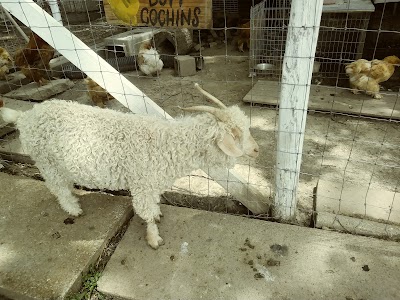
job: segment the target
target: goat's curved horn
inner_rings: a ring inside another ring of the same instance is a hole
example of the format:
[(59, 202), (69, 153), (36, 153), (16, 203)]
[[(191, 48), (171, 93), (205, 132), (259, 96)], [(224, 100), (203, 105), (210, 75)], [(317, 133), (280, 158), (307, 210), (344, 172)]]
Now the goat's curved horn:
[(204, 106), (191, 106), (193, 107), (180, 108), (185, 111), (200, 112), (207, 112), (212, 114), (221, 121), (223, 122), (227, 120), (227, 118), (225, 114), (219, 109), (214, 107)]
[(194, 83), (195, 87), (205, 96), (216, 104), (222, 108), (226, 108), (226, 106), (218, 99), (214, 96), (209, 93), (200, 87), (198, 83)]

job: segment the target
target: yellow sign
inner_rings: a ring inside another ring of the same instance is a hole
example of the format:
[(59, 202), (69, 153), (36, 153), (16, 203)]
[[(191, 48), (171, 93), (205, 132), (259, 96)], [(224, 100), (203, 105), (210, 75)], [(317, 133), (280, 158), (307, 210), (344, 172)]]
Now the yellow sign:
[(139, 9), (139, 0), (108, 0), (108, 1), (113, 12), (116, 17), (126, 23), (130, 25), (136, 25), (137, 23), (137, 18), (136, 16)]
[(212, 0), (108, 0), (108, 3), (104, 1), (104, 6), (108, 23), (114, 24), (120, 24), (141, 26), (162, 27), (178, 27), (198, 29), (212, 28)]

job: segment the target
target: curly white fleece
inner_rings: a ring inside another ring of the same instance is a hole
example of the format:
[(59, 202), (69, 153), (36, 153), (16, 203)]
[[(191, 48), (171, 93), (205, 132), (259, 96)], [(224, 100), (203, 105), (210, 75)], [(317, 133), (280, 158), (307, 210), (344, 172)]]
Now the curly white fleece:
[[(225, 109), (230, 121), (223, 123), (217, 120), (213, 115), (206, 113), (170, 120), (149, 116), (138, 115), (83, 105), (77, 103), (53, 99), (36, 105), (30, 110), (20, 114), (16, 122), (22, 146), (35, 162), (41, 172), (50, 191), (56, 195), (63, 209), (73, 215), (78, 215), (82, 212), (77, 199), (72, 193), (74, 183), (91, 188), (116, 190), (127, 189), (131, 191), (133, 204), (136, 213), (148, 223), (148, 242), (154, 249), (163, 242), (154, 223), (161, 215), (158, 203), (160, 194), (172, 185), (176, 179), (200, 168), (224, 166), (230, 168), (234, 166), (235, 159), (224, 154), (216, 145), (216, 140), (221, 138), (227, 127), (238, 126), (248, 128), (248, 120), (240, 109), (236, 106)], [(153, 232), (153, 238), (149, 236), (149, 230)]]

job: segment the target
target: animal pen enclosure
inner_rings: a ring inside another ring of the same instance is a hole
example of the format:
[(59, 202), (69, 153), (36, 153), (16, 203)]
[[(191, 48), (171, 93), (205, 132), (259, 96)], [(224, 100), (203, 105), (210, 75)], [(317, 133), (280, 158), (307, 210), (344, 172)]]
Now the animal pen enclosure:
[[(62, 24), (50, 17), (51, 11), (48, 1), (39, 2), (49, 15), (30, 0), (18, 1), (0, 1), (4, 9), (10, 11), (19, 24), (15, 25), (5, 16), (1, 36), (2, 46), (12, 55), (27, 43), (18, 30), (19, 25), (28, 37), (31, 29), (57, 50), (46, 72), (49, 82), (43, 86), (32, 83), (16, 68), (10, 67), (10, 73), (0, 86), (6, 106), (25, 110), (52, 97), (93, 105), (87, 91), (92, 88), (84, 82), (83, 77), (89, 76), (112, 95), (105, 101), (108, 108), (126, 112), (157, 115), (169, 119), (184, 114), (180, 108), (206, 104), (205, 99), (192, 87), (195, 81), (227, 105), (239, 105), (250, 118), (252, 134), (260, 146), (260, 156), (256, 159), (240, 158), (233, 170), (214, 170), (211, 166), (180, 179), (164, 195), (162, 201), (170, 204), (267, 219), (276, 218), (275, 211), (290, 211), (283, 218), (304, 226), (328, 227), (349, 232), (396, 238), (400, 221), (400, 200), (397, 193), (399, 173), (399, 115), (397, 71), (387, 83), (383, 82), (382, 99), (374, 99), (364, 93), (352, 95), (344, 67), (351, 62), (365, 57), (367, 40), (375, 31), (375, 45), (379, 44), (381, 34), (392, 35), (394, 42), (399, 35), (386, 20), (395, 8), (393, 4), (373, 4), (369, 1), (350, 0), (324, 4), (320, 24), (317, 0), (311, 7), (307, 24), (299, 24), (290, 13), (294, 2), (301, 8), (299, 1), (252, 1), (243, 17), (241, 1), (200, 1), (200, 27), (182, 25), (167, 27), (160, 25), (159, 11), (173, 15), (180, 7), (157, 7), (155, 26), (134, 26), (118, 21), (108, 2), (86, 0), (75, 6), (76, 1), (58, 1)], [(13, 127), (3, 124), (1, 142), (3, 171), (40, 177), (19, 145), (18, 134)], [(154, 77), (143, 74), (138, 65), (137, 56), (140, 44), (150, 37), (159, 53), (165, 67)], [(294, 50), (292, 43), (302, 43), (301, 39), (293, 41), (289, 36), (302, 28), (309, 33), (307, 44)], [(223, 27), (213, 26), (213, 13), (225, 12)], [(241, 53), (238, 48), (238, 40), (249, 38), (248, 49)], [(72, 7), (81, 14), (78, 25), (73, 19)], [(284, 189), (285, 201), (277, 198), (277, 187)], [(195, 9), (183, 2), (185, 14)], [(145, 0), (139, 3), (150, 12)], [(139, 11), (139, 19), (146, 13), (146, 9)], [(387, 56), (399, 54), (388, 49)], [(373, 54), (368, 59), (384, 59)], [(240, 27), (249, 20), (249, 27)]]
[[(346, 78), (344, 70), (344, 64), (362, 58), (365, 39), (371, 13), (375, 10), (370, 0), (353, 0), (351, 1), (337, 1), (333, 4), (324, 6), (321, 19), (313, 72), (315, 75), (334, 82), (337, 77), (341, 79)], [(275, 1), (263, 1), (251, 8), (251, 30), (250, 73), (278, 78), (281, 76), (288, 28), (291, 3), (291, 0), (279, 0)], [(263, 63), (273, 64), (273, 68), (265, 70), (256, 66)]]

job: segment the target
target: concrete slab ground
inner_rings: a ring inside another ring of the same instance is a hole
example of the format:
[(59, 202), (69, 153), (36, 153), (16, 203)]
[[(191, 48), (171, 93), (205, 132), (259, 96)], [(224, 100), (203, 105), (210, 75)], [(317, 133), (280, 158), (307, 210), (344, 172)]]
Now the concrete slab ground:
[(380, 189), (372, 188), (367, 185), (359, 185), (349, 182), (337, 182), (325, 180), (318, 180), (317, 193), (316, 212), (329, 212), (335, 214), (339, 214), (358, 217), (366, 217), (373, 220), (380, 220), (384, 222), (391, 222), (400, 225), (400, 195), (396, 192), (389, 191), (384, 189)]
[[(4, 105), (9, 108), (17, 110), (24, 111), (31, 109), (33, 107), (34, 103), (26, 101), (19, 100), (2, 97), (3, 102), (4, 100)], [(7, 124), (1, 117), (0, 119), (0, 137), (13, 131), (14, 131), (13, 125), (11, 124)]]
[(118, 299), (148, 300), (153, 299), (185, 299), (190, 300), (205, 299), (270, 300), (335, 299), (352, 300), (385, 299), (399, 299), (400, 265), (400, 248), (398, 243), (328, 231), (281, 224), (221, 214), (167, 206), (163, 206), (162, 210), (165, 217), (161, 220), (160, 233), (166, 244), (157, 250), (152, 250), (146, 243), (144, 238), (145, 228), (138, 217), (134, 217), (130, 226), (108, 264), (99, 282), (99, 291)]
[(61, 208), (42, 182), (0, 173), (0, 294), (13, 299), (62, 299), (70, 291), (76, 291), (80, 286), (81, 272), (85, 272), (90, 264), (94, 263), (101, 253), (108, 240), (114, 235), (122, 223), (126, 221), (132, 214), (130, 202), (127, 198), (96, 194), (88, 194), (81, 197), (81, 202), (85, 215), (78, 218), (66, 220), (69, 216)]
[(325, 227), (332, 228), (351, 233), (355, 233), (369, 236), (386, 237), (392, 238), (400, 235), (400, 197), (397, 192), (393, 192), (386, 189), (380, 189), (365, 185), (356, 184), (346, 181), (339, 182), (324, 180), (319, 180), (317, 186), (315, 206), (316, 215), (315, 220), (315, 226), (319, 228)]
[(4, 95), (5, 94), (22, 86), (29, 83), (31, 81), (23, 75), (19, 70), (18, 72), (14, 72), (8, 75), (6, 81), (0, 81), (0, 94)]
[(22, 100), (29, 100), (42, 101), (50, 98), (51, 97), (61, 93), (69, 89), (74, 86), (74, 82), (68, 79), (58, 79), (50, 81), (45, 85), (40, 86), (35, 82), (25, 85), (18, 89), (10, 92), (5, 95), (7, 97)]

